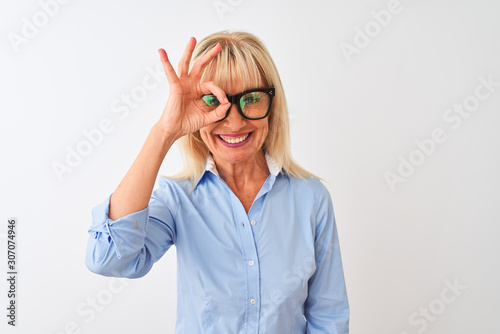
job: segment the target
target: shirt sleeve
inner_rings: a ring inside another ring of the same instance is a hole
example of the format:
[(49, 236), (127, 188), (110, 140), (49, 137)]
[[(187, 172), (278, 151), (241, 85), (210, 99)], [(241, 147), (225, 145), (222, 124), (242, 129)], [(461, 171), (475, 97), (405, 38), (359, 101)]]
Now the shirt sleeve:
[(85, 261), (89, 270), (100, 275), (118, 277), (136, 278), (144, 276), (169, 248), (175, 243), (176, 233), (173, 210), (178, 210), (178, 200), (172, 191), (167, 195), (165, 190), (169, 188), (163, 181), (153, 193), (147, 207), (143, 209), (115, 220), (108, 218), (111, 194), (100, 204), (92, 209), (92, 224), (89, 230), (89, 237)]
[(349, 334), (349, 319), (350, 315), (339, 244), (336, 223), (334, 215), (333, 206), (329, 192), (322, 183), (316, 203), (318, 203), (315, 239), (315, 254), (316, 270), (312, 277), (308, 280), (308, 296), (305, 303), (305, 315), (307, 322), (307, 334)]

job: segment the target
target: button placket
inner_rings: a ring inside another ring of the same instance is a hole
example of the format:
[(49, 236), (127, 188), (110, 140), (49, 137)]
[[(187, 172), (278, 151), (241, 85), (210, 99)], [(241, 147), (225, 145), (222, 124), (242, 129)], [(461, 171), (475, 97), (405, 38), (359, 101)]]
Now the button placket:
[[(234, 218), (238, 222), (236, 225), (239, 231), (240, 238), (241, 242), (243, 259), (247, 263), (246, 278), (246, 284), (247, 288), (246, 295), (247, 300), (251, 305), (247, 310), (247, 328), (249, 332), (258, 332), (260, 313), (260, 301), (258, 302), (261, 293), (260, 280), (260, 272), (256, 238), (258, 234), (254, 228), (246, 228), (245, 225), (250, 223), (249, 227), (255, 226), (257, 224), (256, 220), (251, 218), (259, 217), (262, 207), (262, 203), (263, 197), (258, 195), (248, 214), (239, 200), (236, 196), (226, 184), (227, 191), (230, 195), (231, 199)], [(263, 195), (269, 190), (265, 187)]]
[[(243, 228), (242, 226), (241, 230), (244, 241), (244, 245), (246, 250), (246, 256), (248, 284), (247, 299), (250, 303), (250, 307), (248, 310), (248, 320), (249, 328), (257, 329), (259, 320), (260, 308), (260, 304), (258, 301), (260, 294), (260, 269), (258, 265), (258, 258), (256, 237), (257, 235), (253, 229), (253, 228)], [(256, 224), (256, 221), (250, 218), (254, 215), (252, 214), (246, 216), (245, 226), (249, 223), (249, 227)], [(255, 207), (250, 211), (256, 211)]]

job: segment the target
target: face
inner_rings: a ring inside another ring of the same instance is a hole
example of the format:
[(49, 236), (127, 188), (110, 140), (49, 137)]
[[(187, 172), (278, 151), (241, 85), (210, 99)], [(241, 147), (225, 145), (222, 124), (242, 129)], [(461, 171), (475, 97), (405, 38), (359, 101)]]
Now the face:
[[(233, 104), (230, 109), (228, 116), (222, 121), (208, 125), (200, 130), (200, 134), (202, 139), (212, 153), (215, 161), (233, 164), (241, 162), (249, 162), (257, 158), (262, 152), (261, 148), (268, 134), (268, 117), (257, 120), (249, 120), (240, 115), (235, 104)], [(244, 90), (237, 84), (229, 87), (225, 92), (231, 95), (236, 94)]]

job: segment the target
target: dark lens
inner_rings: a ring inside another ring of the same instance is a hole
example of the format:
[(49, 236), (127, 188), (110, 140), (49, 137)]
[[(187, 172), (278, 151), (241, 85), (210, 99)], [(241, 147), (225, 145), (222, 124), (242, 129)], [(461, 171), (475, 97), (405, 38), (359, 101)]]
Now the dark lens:
[(240, 105), (241, 109), (245, 115), (250, 118), (258, 118), (263, 117), (266, 113), (269, 107), (270, 101), (270, 97), (264, 92), (251, 92), (242, 96), (240, 100)]
[(203, 95), (202, 98), (203, 101), (202, 106), (205, 110), (210, 111), (211, 111), (217, 108), (220, 104), (219, 100), (214, 95), (210, 94), (208, 95)]

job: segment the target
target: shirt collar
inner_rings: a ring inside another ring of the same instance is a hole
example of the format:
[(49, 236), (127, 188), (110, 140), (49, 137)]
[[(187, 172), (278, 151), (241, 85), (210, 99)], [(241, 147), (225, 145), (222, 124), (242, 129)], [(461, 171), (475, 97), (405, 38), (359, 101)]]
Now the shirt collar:
[[(281, 171), (281, 167), (277, 161), (267, 152), (265, 152), (265, 157), (267, 165), (271, 175), (277, 176)], [(204, 176), (206, 172), (210, 172), (215, 175), (219, 177), (219, 173), (216, 167), (216, 165), (211, 154), (209, 154), (207, 158), (205, 169), (205, 171), (201, 177), (198, 181), (196, 185), (196, 187)]]

